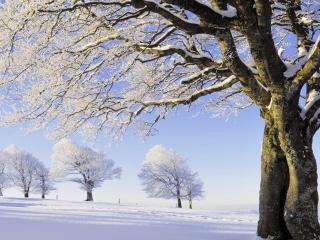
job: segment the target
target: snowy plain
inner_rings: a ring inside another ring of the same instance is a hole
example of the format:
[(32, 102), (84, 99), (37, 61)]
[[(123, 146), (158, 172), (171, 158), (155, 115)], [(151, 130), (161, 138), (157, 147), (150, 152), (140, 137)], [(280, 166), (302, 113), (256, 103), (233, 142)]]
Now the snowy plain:
[(11, 198), (0, 198), (0, 213), (1, 239), (6, 240), (89, 240), (181, 240), (252, 240), (256, 239), (255, 233), (257, 218), (257, 211), (193, 210), (186, 209), (162, 208), (139, 206), (89, 202), (77, 202), (54, 200), (26, 199)]

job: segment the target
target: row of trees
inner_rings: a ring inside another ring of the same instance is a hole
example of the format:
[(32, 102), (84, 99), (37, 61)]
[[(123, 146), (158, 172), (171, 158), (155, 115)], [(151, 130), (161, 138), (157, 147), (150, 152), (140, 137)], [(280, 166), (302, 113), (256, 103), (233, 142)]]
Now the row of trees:
[(182, 199), (185, 199), (189, 201), (189, 208), (192, 209), (192, 200), (203, 197), (203, 184), (198, 177), (198, 173), (191, 171), (187, 164), (185, 159), (180, 156), (174, 151), (166, 148), (160, 145), (157, 145), (150, 149), (146, 156), (139, 178), (141, 179), (145, 192), (151, 197), (157, 197), (170, 199), (173, 198), (177, 199), (177, 206), (182, 209)]
[[(13, 186), (18, 187), (24, 193), (24, 197), (28, 198), (31, 190), (40, 193), (43, 199), (50, 191), (55, 190), (54, 183), (63, 180), (71, 181), (80, 184), (81, 188), (86, 191), (87, 195), (86, 201), (93, 201), (93, 190), (101, 186), (106, 180), (119, 179), (123, 170), (119, 167), (115, 167), (115, 161), (106, 158), (105, 154), (87, 147), (83, 147), (76, 144), (67, 139), (63, 139), (54, 145), (52, 158), (53, 162), (50, 170), (40, 161), (31, 154), (14, 146), (7, 147), (0, 152), (0, 195), (2, 196), (3, 189)], [(198, 174), (190, 170), (185, 160), (175, 152), (160, 145), (157, 145), (150, 149), (146, 156), (139, 178), (141, 179), (144, 189), (148, 196), (154, 198), (177, 199), (177, 207), (182, 208), (182, 199), (188, 200), (190, 210), (192, 207), (192, 200), (203, 197), (203, 184), (198, 178)]]
[(115, 167), (114, 161), (106, 158), (105, 154), (87, 147), (82, 147), (75, 144), (68, 140), (62, 140), (55, 145), (52, 157), (53, 163), (52, 167), (49, 169), (40, 161), (31, 154), (14, 146), (7, 147), (0, 152), (0, 195), (2, 196), (3, 189), (13, 186), (18, 187), (24, 193), (24, 197), (28, 198), (31, 191), (39, 192), (43, 199), (52, 190), (54, 190), (54, 183), (58, 181), (65, 180), (75, 182), (80, 184), (81, 188), (87, 192), (87, 201), (93, 201), (92, 190), (100, 186), (104, 181), (116, 178), (120, 178), (121, 172), (121, 167)]

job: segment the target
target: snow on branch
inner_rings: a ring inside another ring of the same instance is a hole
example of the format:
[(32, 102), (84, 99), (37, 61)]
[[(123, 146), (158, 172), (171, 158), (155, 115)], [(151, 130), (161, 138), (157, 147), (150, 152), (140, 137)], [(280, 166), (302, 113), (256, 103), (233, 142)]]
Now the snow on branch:
[[(316, 90), (312, 90), (308, 95), (307, 103), (306, 104), (302, 109), (300, 113), (302, 119), (306, 119), (306, 116), (308, 112), (316, 103), (320, 101), (320, 92)], [(314, 117), (311, 118), (314, 119)]]
[[(257, 11), (253, 11), (253, 1), (240, 1), (236, 11), (231, 7), (236, 5), (226, 1), (216, 1), (220, 7), (212, 5), (214, 1), (141, 0), (129, 1), (76, 1), (70, 2), (63, 0), (46, 2), (40, 1), (17, 0), (6, 2), (6, 6), (0, 12), (1, 17), (0, 56), (1, 91), (3, 97), (0, 106), (2, 123), (11, 124), (28, 120), (34, 129), (47, 128), (50, 132), (57, 131), (55, 136), (60, 138), (80, 129), (86, 133), (113, 129), (117, 134), (123, 132), (131, 125), (147, 125), (152, 128), (156, 121), (163, 118), (179, 105), (198, 106), (205, 110), (210, 106), (222, 109), (226, 107), (241, 109), (254, 103), (264, 111), (269, 111), (269, 105), (273, 88), (270, 84), (280, 81), (306, 82), (319, 67), (319, 40), (315, 46), (307, 57), (300, 45), (291, 42), (297, 36), (287, 16), (285, 5), (278, 2), (260, 1)], [(309, 7), (295, 13), (298, 19), (309, 17), (304, 23), (316, 22), (318, 18), (314, 10), (314, 2)], [(312, 40), (318, 35), (317, 25), (306, 25)], [(282, 58), (296, 65), (296, 69), (281, 67)], [(251, 28), (243, 24), (251, 18), (255, 21)], [(276, 48), (285, 50), (279, 57)], [(295, 54), (299, 50), (300, 54), (298, 63)], [(245, 64), (247, 60), (254, 61), (250, 66)], [(270, 11), (265, 11), (265, 7), (271, 7)], [(261, 10), (261, 16), (256, 15)]]
[(293, 77), (294, 77), (292, 81), (294, 85), (299, 86), (303, 85), (304, 83), (310, 79), (319, 68), (320, 66), (320, 35), (317, 40), (308, 55), (307, 55), (301, 60), (298, 63), (294, 68), (293, 66), (293, 72), (290, 68), (286, 71), (288, 71), (291, 73), (287, 75)]
[(236, 8), (235, 8), (232, 6), (228, 4), (227, 3), (227, 8), (226, 10), (222, 10), (216, 6), (217, 7), (213, 7), (213, 10), (217, 13), (224, 17), (232, 18), (237, 16), (237, 12)]
[(188, 63), (193, 63), (199, 66), (200, 67), (206, 66), (210, 66), (205, 69), (201, 70), (204, 72), (208, 72), (208, 70), (212, 70), (215, 69), (218, 73), (218, 71), (223, 72), (228, 72), (228, 68), (222, 66), (224, 65), (220, 62), (216, 62), (212, 59), (202, 54), (196, 53), (191, 52), (183, 48), (174, 46), (175, 45), (166, 45), (154, 47), (149, 47), (148, 44), (137, 44), (137, 48), (143, 52), (144, 53), (148, 53), (152, 54), (156, 57), (171, 56), (169, 55), (177, 54), (184, 58)]
[[(200, 90), (194, 93), (189, 97), (184, 99), (168, 99), (156, 101), (150, 101), (136, 102), (143, 105), (143, 108), (150, 106), (176, 106), (180, 104), (186, 105), (191, 103), (203, 96), (231, 87), (233, 85), (238, 82), (238, 79), (233, 75), (223, 80), (221, 83), (215, 84), (206, 88)], [(140, 110), (136, 112), (136, 114), (140, 113), (143, 109), (138, 109)]]

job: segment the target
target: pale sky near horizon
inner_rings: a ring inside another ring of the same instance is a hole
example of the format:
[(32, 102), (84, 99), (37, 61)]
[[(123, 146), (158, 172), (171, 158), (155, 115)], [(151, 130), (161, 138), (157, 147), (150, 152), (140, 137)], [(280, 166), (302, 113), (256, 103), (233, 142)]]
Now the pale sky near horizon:
[[(107, 181), (103, 186), (94, 192), (94, 199), (98, 201), (117, 203), (120, 197), (122, 203), (170, 206), (175, 206), (175, 200), (149, 199), (143, 191), (137, 176), (139, 172), (146, 153), (153, 145), (160, 144), (177, 151), (181, 155), (187, 158), (190, 166), (193, 170), (198, 171), (200, 177), (204, 183), (205, 197), (200, 201), (195, 202), (195, 208), (211, 209), (229, 206), (236, 208), (240, 207), (257, 205), (260, 177), (260, 158), (263, 129), (263, 121), (260, 117), (258, 110), (254, 107), (242, 111), (239, 115), (228, 120), (221, 118), (211, 118), (209, 114), (204, 113), (194, 117), (192, 112), (180, 112), (171, 116), (157, 125), (159, 132), (156, 136), (150, 137), (143, 142), (135, 135), (130, 132), (125, 135), (122, 141), (109, 144), (102, 136), (94, 143), (94, 147), (106, 152), (107, 156), (112, 159), (124, 169), (121, 180)], [(30, 134), (26, 134), (24, 129), (20, 127), (0, 128), (0, 148), (13, 144), (30, 152), (49, 166), (51, 160), (52, 148), (55, 142), (46, 139), (43, 132), (37, 132)], [(53, 199), (58, 194), (59, 199), (82, 201), (85, 197), (85, 192), (81, 190), (76, 183), (57, 183), (58, 189), (48, 196)], [(316, 157), (320, 159), (320, 142), (319, 134), (315, 137), (314, 149)], [(21, 197), (23, 194), (14, 189), (9, 189), (4, 192), (7, 197)], [(77, 143), (85, 144), (77, 134), (73, 138)], [(36, 194), (31, 194), (31, 197), (40, 197)]]

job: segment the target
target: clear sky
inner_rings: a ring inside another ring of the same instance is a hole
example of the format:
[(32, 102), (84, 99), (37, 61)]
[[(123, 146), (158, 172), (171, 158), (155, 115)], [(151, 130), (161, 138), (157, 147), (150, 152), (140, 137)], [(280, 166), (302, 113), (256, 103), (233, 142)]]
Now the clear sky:
[[(231, 206), (235, 207), (253, 205), (257, 205), (260, 177), (260, 158), (263, 129), (263, 121), (260, 117), (258, 110), (254, 107), (242, 111), (239, 115), (228, 120), (221, 118), (210, 118), (210, 114), (204, 114), (194, 117), (192, 112), (180, 112), (159, 123), (157, 127), (159, 133), (155, 136), (149, 138), (144, 142), (137, 136), (131, 133), (126, 134), (122, 141), (110, 144), (101, 136), (93, 146), (106, 152), (107, 156), (112, 159), (123, 168), (123, 174), (121, 180), (107, 181), (102, 187), (94, 192), (95, 201), (117, 202), (119, 197), (123, 203), (144, 204), (174, 206), (175, 200), (148, 199), (142, 189), (137, 176), (140, 170), (141, 164), (147, 151), (155, 144), (162, 144), (177, 151), (181, 155), (187, 158), (192, 169), (198, 171), (200, 176), (204, 183), (206, 194), (203, 200), (195, 202), (195, 208), (208, 208), (212, 209), (224, 206)], [(19, 127), (0, 129), (0, 148), (13, 144), (30, 152), (49, 166), (51, 160), (50, 158), (54, 141), (48, 141), (42, 132), (27, 134), (24, 128)], [(59, 199), (70, 200), (85, 200), (85, 194), (76, 183), (59, 183), (57, 191), (52, 193), (49, 197), (54, 198), (58, 194)], [(317, 135), (314, 146), (316, 157), (320, 160), (320, 142)], [(22, 196), (22, 194), (13, 189), (5, 190), (6, 196)], [(79, 143), (85, 144), (78, 135), (72, 138)], [(39, 197), (36, 195), (31, 193), (31, 197)]]

